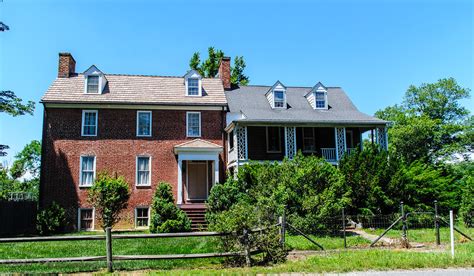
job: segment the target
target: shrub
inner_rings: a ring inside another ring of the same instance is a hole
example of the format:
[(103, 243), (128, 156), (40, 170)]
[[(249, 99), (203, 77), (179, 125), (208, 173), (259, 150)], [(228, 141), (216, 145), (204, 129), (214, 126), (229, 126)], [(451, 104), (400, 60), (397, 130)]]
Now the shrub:
[(191, 230), (191, 223), (185, 212), (180, 209), (175, 205), (171, 187), (169, 183), (162, 182), (158, 184), (153, 200), (151, 212), (152, 212), (151, 219), (150, 231), (156, 233), (187, 232)]
[(463, 189), (461, 206), (460, 210), (460, 214), (463, 220), (463, 221), (467, 227), (474, 227), (474, 177), (471, 175), (465, 177), (464, 182)]
[(37, 215), (37, 230), (40, 235), (46, 235), (53, 234), (59, 232), (64, 229), (65, 219), (65, 209), (63, 208), (54, 201), (51, 205), (44, 209), (39, 211)]
[(94, 205), (96, 212), (101, 219), (101, 226), (104, 230), (108, 227), (112, 227), (120, 220), (119, 215), (121, 211), (127, 207), (127, 203), (130, 196), (129, 186), (123, 177), (113, 177), (104, 172), (98, 174), (98, 176), (93, 185), (89, 191), (89, 201)]

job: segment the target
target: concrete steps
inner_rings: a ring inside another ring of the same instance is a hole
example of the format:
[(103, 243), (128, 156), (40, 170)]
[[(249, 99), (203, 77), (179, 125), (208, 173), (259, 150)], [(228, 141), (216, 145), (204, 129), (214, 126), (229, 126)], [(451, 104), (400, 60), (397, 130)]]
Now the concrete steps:
[(181, 208), (187, 215), (188, 217), (191, 221), (191, 227), (192, 231), (203, 231), (207, 230), (207, 222), (205, 218), (206, 208), (204, 204), (197, 205), (191, 204), (193, 205), (182, 205)]

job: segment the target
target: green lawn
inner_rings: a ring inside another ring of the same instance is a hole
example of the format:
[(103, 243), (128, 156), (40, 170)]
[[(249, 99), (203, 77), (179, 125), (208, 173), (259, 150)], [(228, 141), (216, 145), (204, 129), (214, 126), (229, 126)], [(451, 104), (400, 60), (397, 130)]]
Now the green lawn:
[[(328, 252), (299, 261), (291, 261), (271, 267), (259, 267), (248, 269), (223, 269), (222, 259), (172, 260), (148, 261), (114, 261), (115, 270), (133, 270), (154, 269), (161, 273), (179, 272), (186, 273), (232, 273), (279, 272), (306, 271), (311, 272), (363, 270), (364, 269), (441, 267), (454, 266), (474, 266), (474, 259), (471, 254), (474, 250), (474, 243), (459, 244), (456, 249), (457, 257), (454, 263), (447, 253), (430, 253), (410, 252), (402, 250), (392, 251), (376, 249), (368, 250), (343, 250), (343, 239), (339, 237), (325, 237), (311, 236), (326, 249), (341, 249), (341, 252)], [(52, 257), (94, 256), (105, 255), (105, 240), (96, 241), (65, 241), (26, 243), (0, 243), (0, 259), (38, 258)], [(114, 240), (113, 246), (114, 254), (121, 255), (167, 254), (218, 252), (218, 237), (192, 237), (190, 238), (135, 239), (131, 240)], [(52, 273), (57, 272), (80, 272), (103, 271), (106, 266), (105, 261), (99, 262), (34, 264), (22, 265), (0, 265), (0, 273), (11, 272), (25, 273), (30, 272)], [(287, 236), (286, 240), (288, 248), (303, 250), (318, 250), (315, 246), (300, 236)], [(370, 242), (356, 236), (347, 236), (348, 247), (366, 248)], [(92, 234), (89, 232), (81, 234)]]
[[(434, 228), (416, 229), (408, 229), (407, 234), (408, 240), (413, 242), (428, 243), (435, 243), (436, 241), (435, 229)], [(440, 227), (440, 237), (441, 243), (449, 243), (450, 237), (449, 228), (445, 227)], [(474, 228), (467, 228), (463, 226), (457, 226), (457, 228), (470, 237), (474, 240)], [(402, 230), (391, 230), (384, 236), (399, 239), (402, 235)], [(384, 229), (374, 229), (376, 230), (365, 229), (366, 232), (372, 234), (379, 235), (383, 233)], [(462, 240), (466, 240), (461, 235), (455, 232), (455, 240), (459, 241)]]

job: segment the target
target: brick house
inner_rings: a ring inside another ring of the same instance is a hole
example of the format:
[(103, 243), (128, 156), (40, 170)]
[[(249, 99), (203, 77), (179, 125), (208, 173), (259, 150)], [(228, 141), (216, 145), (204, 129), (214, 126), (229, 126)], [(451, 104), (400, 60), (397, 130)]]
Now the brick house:
[(67, 209), (71, 230), (88, 230), (97, 228), (94, 210), (87, 201), (87, 192), (97, 173), (104, 170), (125, 177), (132, 191), (127, 210), (123, 211), (119, 228), (139, 228), (148, 226), (150, 215), (149, 208), (157, 183), (164, 181), (172, 185), (176, 203), (187, 212), (195, 226), (202, 223), (206, 200), (213, 183), (225, 181), (226, 171), (232, 171), (250, 160), (281, 160), (285, 157), (292, 158), (299, 149), (305, 154), (318, 155), (335, 164), (353, 148), (360, 145), (363, 133), (372, 131), (372, 140), (387, 148), (386, 122), (359, 112), (341, 88), (324, 86), (320, 83), (312, 87), (286, 87), (280, 81), (271, 86), (250, 86), (232, 87), (230, 80), (230, 58), (222, 58), (219, 69), (219, 78), (203, 78), (194, 69), (179, 77), (106, 74), (93, 65), (82, 73), (76, 73), (74, 57), (68, 53), (59, 53), (58, 75), (41, 100), (44, 106), (41, 180), (40, 185), (40, 206), (47, 206), (54, 200)]

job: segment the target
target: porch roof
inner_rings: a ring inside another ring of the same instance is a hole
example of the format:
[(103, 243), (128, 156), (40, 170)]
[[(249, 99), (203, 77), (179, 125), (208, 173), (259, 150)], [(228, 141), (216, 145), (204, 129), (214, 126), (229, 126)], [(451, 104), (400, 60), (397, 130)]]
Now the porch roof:
[(188, 141), (174, 146), (174, 152), (175, 154), (179, 154), (181, 152), (216, 152), (218, 153), (223, 151), (223, 147), (219, 145), (205, 140), (199, 139), (193, 139), (195, 140)]
[(230, 113), (237, 116), (228, 116), (233, 122), (252, 123), (282, 123), (289, 124), (293, 123), (310, 124), (349, 124), (372, 125), (386, 125), (388, 122), (363, 113), (358, 110), (341, 87), (327, 87), (329, 110), (318, 110), (313, 109), (308, 101), (304, 96), (311, 90), (311, 87), (287, 87), (287, 109), (272, 109), (265, 95), (270, 86), (242, 86), (226, 93)]

